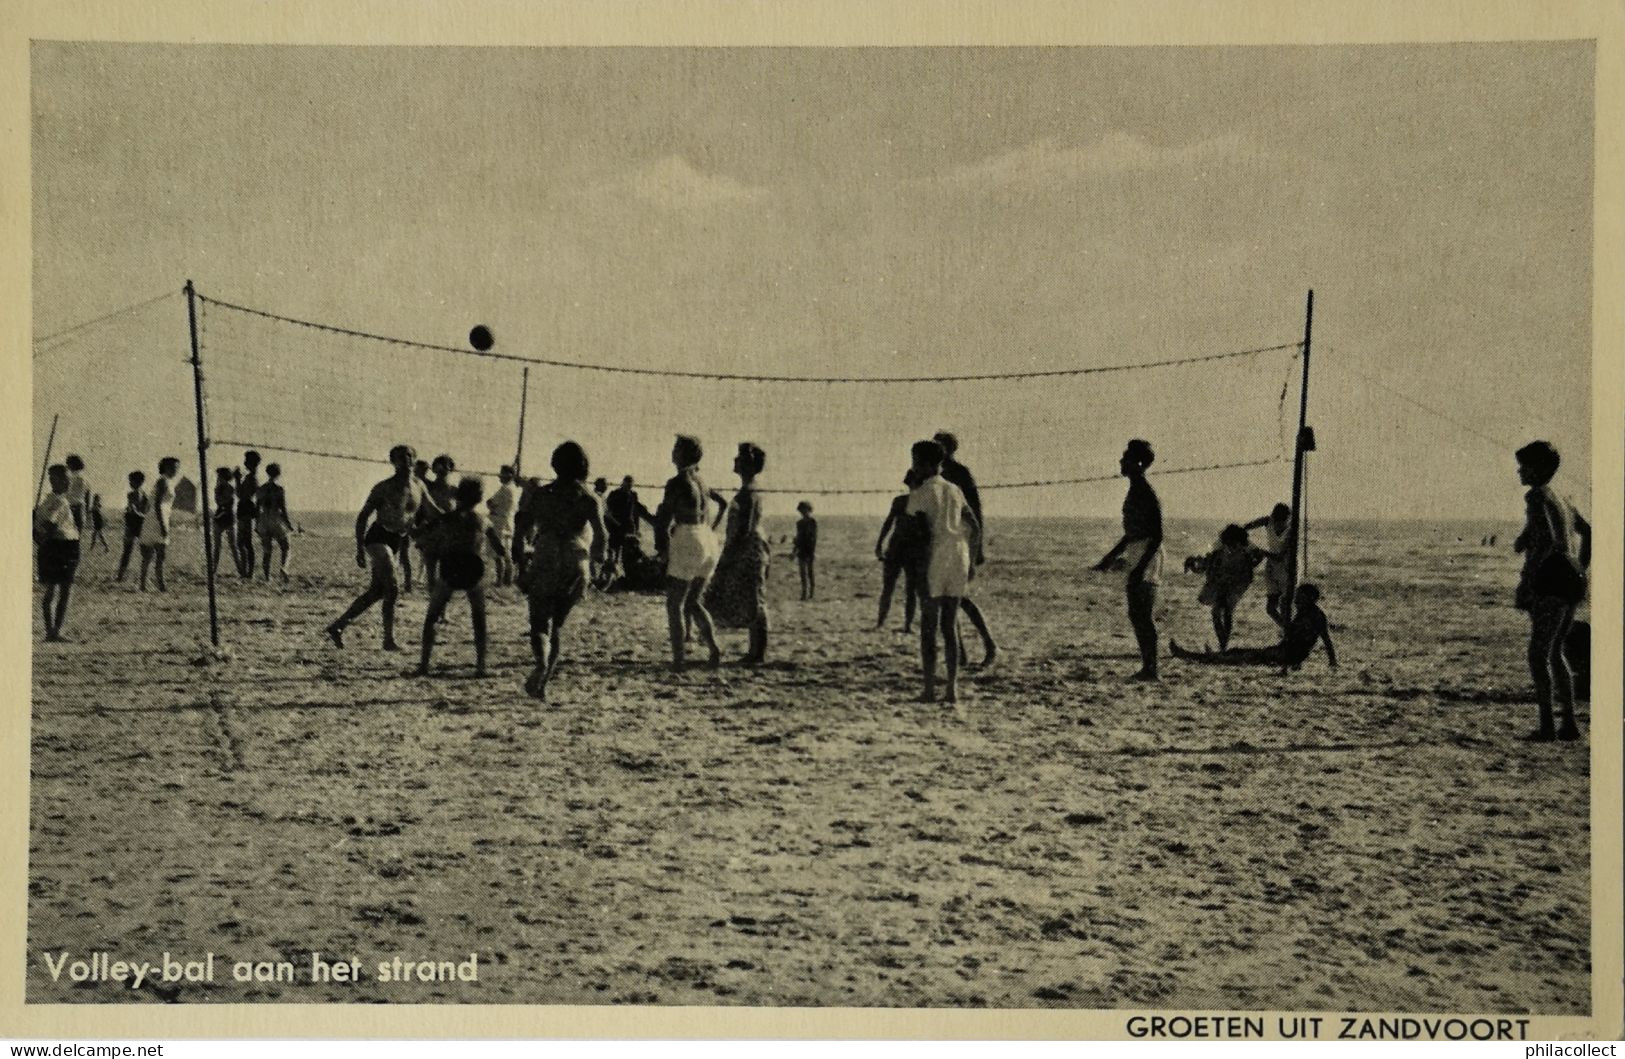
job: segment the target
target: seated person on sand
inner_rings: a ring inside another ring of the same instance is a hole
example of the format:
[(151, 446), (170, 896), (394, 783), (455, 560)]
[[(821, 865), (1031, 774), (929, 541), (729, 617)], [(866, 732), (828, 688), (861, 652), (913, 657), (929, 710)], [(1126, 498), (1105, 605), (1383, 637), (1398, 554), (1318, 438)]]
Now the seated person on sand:
[(1253, 581), (1255, 565), (1265, 557), (1263, 552), (1250, 546), (1247, 531), (1239, 525), (1231, 524), (1222, 531), (1217, 545), (1200, 564), (1206, 575), (1206, 581), (1198, 597), (1200, 603), (1210, 606), (1213, 626), (1221, 653), (1226, 650), (1232, 633), (1235, 609)]
[(1170, 640), (1170, 651), (1176, 658), (1212, 664), (1231, 665), (1279, 665), (1285, 670), (1298, 668), (1310, 655), (1317, 643), (1324, 642), (1330, 666), (1336, 668), (1337, 662), (1326, 616), (1318, 606), (1319, 588), (1312, 584), (1303, 584), (1296, 589), (1294, 610), (1290, 621), (1285, 627), (1281, 643), (1268, 648), (1238, 648), (1221, 653), (1189, 651)]

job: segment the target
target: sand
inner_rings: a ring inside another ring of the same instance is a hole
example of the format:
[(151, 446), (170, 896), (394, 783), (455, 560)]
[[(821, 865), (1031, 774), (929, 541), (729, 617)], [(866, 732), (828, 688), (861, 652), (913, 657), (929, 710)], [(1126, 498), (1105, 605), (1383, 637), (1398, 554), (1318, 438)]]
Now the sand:
[[(818, 601), (798, 603), (793, 561), (776, 545), (770, 665), (667, 675), (663, 607), (650, 596), (593, 596), (573, 616), (553, 703), (535, 704), (520, 689), (530, 665), (520, 601), (495, 592), (491, 681), (474, 681), (466, 605), (456, 602), (430, 680), (405, 676), (413, 658), (380, 651), (377, 618), (363, 618), (340, 653), (320, 633), (362, 585), (340, 519), (298, 539), (291, 586), (221, 580), (224, 657), (208, 658), (196, 533), (180, 537), (167, 596), (110, 584), (114, 555), (87, 560), (68, 621), (73, 645), (42, 645), (34, 635), (28, 994), (30, 1002), (385, 1002), (1334, 1009), (1579, 1013), (1589, 1009), (1588, 747), (1519, 743), (1534, 721), (1521, 614), (1509, 606), (1517, 558), (1478, 543), (1493, 527), (1331, 525), (1317, 529), (1310, 561), (1339, 645), (1341, 669), (1316, 656), (1296, 675), (1166, 662), (1160, 686), (1125, 684), (1135, 664), (1118, 578), (1084, 572), (1113, 537), (1102, 523), (996, 523), (992, 562), (975, 588), (1004, 645), (998, 666), (967, 679), (959, 708), (918, 703), (917, 640), (871, 627), (879, 578), (869, 521), (824, 519)], [(143, 960), (216, 958), (215, 981), (147, 984), (53, 981), (43, 955)], [(1197, 645), (1211, 638), (1196, 578), (1173, 562), (1162, 590), (1162, 632)], [(478, 953), (478, 982), (381, 983), (374, 964), (390, 958), (464, 960)], [(232, 962), (288, 960), (299, 970), (294, 983), (233, 982)], [(310, 982), (311, 951), (363, 964), (357, 983)], [(1237, 643), (1265, 643), (1270, 631), (1256, 586), (1238, 617)], [(401, 640), (415, 650), (425, 600), (421, 589), (402, 604)], [(1215, 527), (1185, 527), (1173, 535), (1172, 558), (1204, 549)]]

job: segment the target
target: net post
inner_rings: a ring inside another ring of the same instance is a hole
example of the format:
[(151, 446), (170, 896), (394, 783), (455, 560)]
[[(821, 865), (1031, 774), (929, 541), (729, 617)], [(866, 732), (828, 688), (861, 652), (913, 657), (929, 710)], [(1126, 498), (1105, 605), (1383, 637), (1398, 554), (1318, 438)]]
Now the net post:
[(35, 507), (39, 506), (43, 494), (43, 490), (54, 444), (54, 438), (57, 428), (59, 415), (54, 413), (41, 471), (36, 490)]
[(513, 464), (514, 474), (517, 479), (522, 471), (522, 461), (528, 394), (528, 378), (529, 370), (528, 366), (522, 369), (522, 383), (515, 458)]
[(208, 443), (205, 431), (203, 385), (195, 301), (196, 297), (193, 282), (188, 278), (184, 288), (187, 305), (195, 403), (197, 440), (200, 471), (199, 493), (203, 527), (203, 538), (211, 645), (217, 648), (220, 644), (216, 596), (213, 534), (213, 521), (210, 510), (210, 484), (207, 454)]
[(1292, 491), (1292, 524), (1289, 533), (1290, 551), (1287, 568), (1287, 590), (1281, 605), (1284, 619), (1290, 622), (1299, 577), (1298, 558), (1301, 541), (1302, 513), (1301, 509), (1307, 437), (1307, 408), (1314, 299), (1313, 289), (1307, 293), (1305, 324), (1302, 346), (1302, 360), (1299, 429), (1296, 437)]

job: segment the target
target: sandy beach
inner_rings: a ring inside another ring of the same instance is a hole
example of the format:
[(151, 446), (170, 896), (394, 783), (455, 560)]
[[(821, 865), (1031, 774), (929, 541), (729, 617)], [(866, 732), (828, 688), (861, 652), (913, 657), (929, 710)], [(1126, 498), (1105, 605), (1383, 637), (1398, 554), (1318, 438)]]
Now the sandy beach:
[[(818, 600), (799, 603), (789, 545), (775, 545), (769, 665), (668, 675), (663, 608), (655, 597), (594, 594), (573, 615), (552, 703), (527, 700), (523, 604), (509, 591), (492, 591), (492, 680), (474, 681), (466, 604), (456, 601), (429, 680), (405, 676), (415, 658), (380, 651), (376, 615), (357, 623), (341, 653), (320, 632), (361, 587), (342, 517), (298, 538), (290, 586), (220, 579), (224, 652), (210, 657), (196, 530), (177, 536), (172, 589), (162, 596), (111, 583), (116, 553), (86, 559), (68, 620), (69, 645), (34, 644), (27, 999), (47, 1003), (344, 1001), (575, 1004), (1245, 1008), (1583, 1013), (1590, 1007), (1588, 745), (1523, 745), (1535, 714), (1524, 656), (1525, 617), (1510, 606), (1517, 565), (1505, 527), (1350, 523), (1315, 527), (1309, 556), (1343, 663), (1331, 670), (1320, 653), (1294, 675), (1166, 662), (1160, 686), (1125, 684), (1136, 663), (1117, 577), (1085, 573), (1115, 537), (1106, 523), (996, 521), (989, 563), (973, 587), (1004, 648), (994, 669), (968, 676), (958, 708), (919, 703), (917, 638), (872, 628), (880, 573), (871, 551), (878, 520), (825, 519)], [(1162, 633), (1197, 646), (1212, 639), (1196, 576), (1177, 572), (1182, 556), (1204, 550), (1218, 526), (1177, 526), (1159, 607)], [(215, 981), (144, 984), (53, 979), (44, 956), (217, 960)], [(478, 982), (380, 982), (381, 960), (465, 960), (478, 954)], [(1261, 645), (1272, 637), (1257, 584), (1238, 615), (1236, 642)], [(235, 960), (292, 962), (295, 983), (232, 981)], [(310, 952), (362, 964), (356, 983), (310, 981)], [(415, 651), (425, 598), (421, 588), (401, 604), (401, 641)], [(743, 632), (730, 632), (725, 654), (743, 653)]]

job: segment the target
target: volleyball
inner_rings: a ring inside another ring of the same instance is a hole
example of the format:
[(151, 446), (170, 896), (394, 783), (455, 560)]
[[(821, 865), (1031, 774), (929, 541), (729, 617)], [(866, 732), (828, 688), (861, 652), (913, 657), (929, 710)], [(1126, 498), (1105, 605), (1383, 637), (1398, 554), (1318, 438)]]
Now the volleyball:
[(469, 332), (469, 343), (475, 350), (483, 352), (491, 349), (494, 343), (494, 338), (491, 331), (485, 325), (477, 325)]

